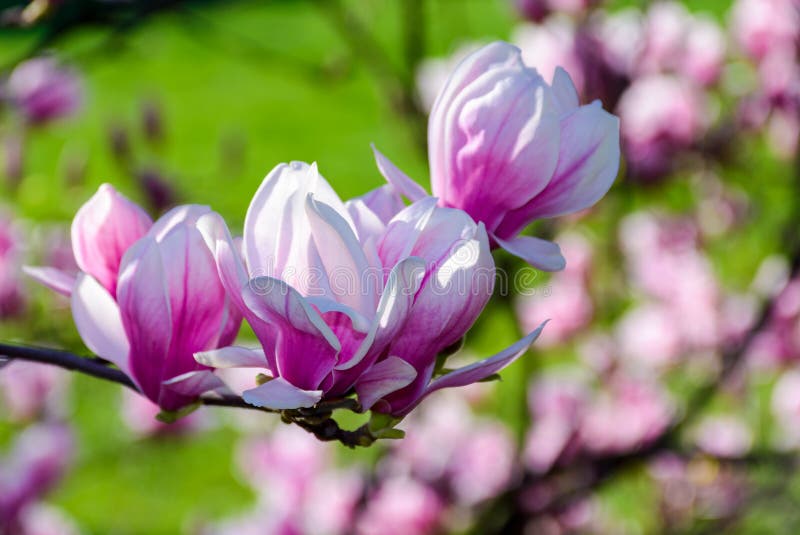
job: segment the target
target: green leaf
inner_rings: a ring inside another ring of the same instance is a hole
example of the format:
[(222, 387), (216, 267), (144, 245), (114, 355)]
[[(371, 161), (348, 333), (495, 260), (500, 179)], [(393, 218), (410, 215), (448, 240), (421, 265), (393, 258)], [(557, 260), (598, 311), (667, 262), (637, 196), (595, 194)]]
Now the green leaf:
[(201, 406), (201, 402), (197, 401), (176, 411), (165, 411), (163, 410), (156, 415), (156, 419), (161, 422), (167, 424), (171, 424), (195, 411)]

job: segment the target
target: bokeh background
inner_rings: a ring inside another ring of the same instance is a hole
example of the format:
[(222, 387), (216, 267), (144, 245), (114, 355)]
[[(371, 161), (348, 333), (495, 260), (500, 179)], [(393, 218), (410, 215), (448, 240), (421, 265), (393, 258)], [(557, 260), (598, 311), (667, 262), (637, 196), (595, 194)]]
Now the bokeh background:
[[(209, 203), (237, 230), (260, 180), (280, 161), (314, 161), (344, 199), (382, 184), (369, 145), (374, 143), (412, 177), (427, 186), (426, 115), (431, 99), (462, 51), (497, 38), (516, 42), (530, 65), (543, 71), (562, 63), (578, 81), (585, 101), (598, 97), (621, 116), (625, 162), (609, 195), (587, 214), (541, 223), (530, 231), (559, 241), (570, 266), (564, 273), (513, 278), (524, 267), (500, 252), (496, 258), (515, 283), (508, 295), (497, 295), (469, 335), (461, 359), (490, 355), (517, 340), (521, 332), (548, 316), (553, 322), (532, 352), (502, 373), (502, 381), (439, 396), (404, 425), (409, 438), (356, 451), (318, 442), (266, 415), (205, 408), (173, 427), (158, 425), (153, 408), (98, 380), (17, 362), (0, 369), (0, 507), (16, 491), (20, 502), (4, 511), (24, 515), (31, 534), (512, 533), (796, 533), (800, 527), (800, 484), (795, 453), (800, 444), (800, 284), (792, 280), (800, 260), (800, 171), (795, 163), (800, 104), (797, 53), (800, 20), (794, 0), (647, 2), (515, 2), (508, 0), (311, 0), (159, 2), (67, 1), (1, 2), (0, 71), (4, 77), (42, 55), (72, 78), (79, 105), (60, 116), (35, 119), (10, 94), (12, 77), (3, 83), (0, 137), (3, 170), (0, 251), (0, 339), (86, 352), (70, 319), (68, 303), (22, 277), (21, 264), (71, 264), (67, 225), (80, 205), (105, 181), (157, 213), (178, 202)], [(741, 21), (762, 25), (749, 31)]]

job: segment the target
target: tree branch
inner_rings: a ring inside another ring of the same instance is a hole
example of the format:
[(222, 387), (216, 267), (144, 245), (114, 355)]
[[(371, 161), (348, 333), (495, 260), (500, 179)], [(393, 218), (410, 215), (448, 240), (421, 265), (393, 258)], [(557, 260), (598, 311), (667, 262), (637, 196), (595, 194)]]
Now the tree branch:
[[(296, 424), (323, 441), (337, 441), (350, 448), (370, 446), (377, 438), (366, 424), (353, 431), (341, 429), (338, 424), (331, 416), (334, 410), (341, 409), (362, 412), (360, 405), (355, 399), (347, 398), (324, 400), (312, 408), (278, 411), (248, 404), (239, 396), (234, 395), (220, 396), (216, 394), (202, 395), (198, 400), (201, 405), (254, 410), (269, 413), (280, 414), (283, 422)], [(60, 350), (4, 343), (0, 343), (0, 364), (6, 359), (34, 362), (56, 366), (122, 385), (139, 393), (133, 381), (123, 372), (110, 366), (108, 362), (99, 358), (84, 357)]]

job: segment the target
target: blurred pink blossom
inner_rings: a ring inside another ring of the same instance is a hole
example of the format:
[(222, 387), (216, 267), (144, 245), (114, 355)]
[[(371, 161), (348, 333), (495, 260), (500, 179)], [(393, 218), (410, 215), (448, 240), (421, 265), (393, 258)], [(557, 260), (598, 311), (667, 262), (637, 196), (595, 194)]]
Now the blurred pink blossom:
[(646, 13), (644, 34), (645, 40), (641, 57), (637, 60), (636, 75), (672, 73), (685, 76), (699, 85), (709, 85), (714, 83), (720, 75), (727, 50), (724, 34), (719, 26), (709, 17), (692, 15), (680, 2), (655, 2)]
[(731, 29), (736, 39), (745, 52), (756, 60), (760, 60), (769, 54), (777, 50), (796, 47), (800, 36), (800, 8), (795, 0), (736, 0), (731, 13)]
[(58, 64), (55, 59), (48, 57), (39, 57), (20, 63), (12, 72), (8, 80), (5, 94), (29, 122), (39, 124), (73, 114), (81, 104), (83, 91), (81, 82), (73, 71)]
[(695, 442), (701, 450), (715, 457), (728, 458), (735, 458), (743, 456), (749, 452), (753, 442), (753, 435), (743, 420), (733, 416), (711, 416), (701, 421), (696, 431)]
[(771, 403), (772, 412), (775, 419), (777, 435), (777, 445), (785, 449), (795, 449), (800, 448), (800, 369), (792, 368), (782, 374), (773, 388)]
[(620, 115), (623, 144), (629, 165), (636, 174), (646, 178), (657, 178), (672, 170), (676, 154), (692, 147), (706, 131), (712, 121), (703, 91), (688, 80), (668, 75), (655, 74), (637, 78), (621, 97), (616, 111)]
[(408, 418), (401, 426), (406, 432), (406, 438), (395, 445), (383, 468), (386, 474), (408, 474), (437, 488), (449, 489), (458, 505), (473, 506), (503, 491), (511, 480), (515, 462), (516, 448), (509, 432), (501, 423), (482, 419), (473, 414), (463, 397), (457, 393), (438, 393), (435, 401)]
[(572, 449), (574, 454), (577, 446), (577, 433), (584, 411), (592, 396), (587, 380), (577, 373), (564, 371), (549, 373), (531, 385), (528, 395), (528, 404), (532, 419), (532, 424), (526, 436), (522, 460), (530, 470), (536, 473), (542, 473), (547, 471)]
[(672, 422), (675, 410), (673, 402), (658, 384), (640, 378), (618, 377), (610, 383), (607, 390), (600, 393), (587, 409), (580, 426), (580, 441), (585, 449), (596, 454), (614, 454), (623, 453), (647, 445), (660, 436)]
[(24, 421), (29, 421), (42, 417), (63, 415), (67, 403), (66, 394), (66, 388), (70, 379), (70, 373), (58, 367), (23, 361), (11, 362), (0, 369), (0, 405), (2, 409), (4, 418), (19, 422)]
[(50, 490), (60, 480), (72, 457), (73, 439), (69, 429), (59, 424), (34, 424), (17, 435), (10, 451), (0, 461), (0, 533), (21, 533), (20, 516), (25, 508), (39, 499)]
[(369, 496), (365, 511), (358, 520), (356, 532), (359, 535), (425, 535), (437, 533), (444, 510), (444, 504), (435, 491), (423, 483), (407, 477), (401, 476), (383, 480), (377, 490)]
[(25, 309), (27, 301), (21, 278), (22, 260), (22, 237), (20, 228), (13, 221), (10, 213), (4, 210), (0, 212), (0, 318), (9, 318), (21, 314)]
[(557, 68), (561, 67), (569, 74), (579, 94), (584, 94), (585, 88), (583, 70), (583, 66), (575, 48), (576, 30), (575, 22), (566, 17), (553, 16), (546, 19), (540, 24), (525, 24), (517, 27), (512, 36), (512, 41), (521, 49), (522, 59), (526, 65), (535, 69), (546, 80), (553, 80)]

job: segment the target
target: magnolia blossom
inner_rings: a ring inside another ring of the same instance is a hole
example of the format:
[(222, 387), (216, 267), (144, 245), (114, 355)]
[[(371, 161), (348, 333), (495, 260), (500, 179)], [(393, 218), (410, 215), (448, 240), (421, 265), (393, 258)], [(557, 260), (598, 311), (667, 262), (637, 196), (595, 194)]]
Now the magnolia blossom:
[(39, 57), (21, 63), (14, 69), (9, 78), (4, 93), (11, 103), (16, 106), (30, 123), (41, 123), (67, 116), (75, 112), (82, 102), (82, 86), (76, 75), (71, 71), (59, 65), (52, 57)]
[(587, 409), (580, 426), (580, 441), (584, 448), (593, 454), (618, 454), (648, 445), (662, 434), (672, 422), (675, 410), (673, 403), (659, 385), (640, 378), (619, 376), (611, 381), (607, 390), (598, 395)]
[(374, 409), (402, 416), (433, 390), (472, 383), (499, 370), (525, 351), (538, 334), (538, 330), (492, 358), (432, 380), (437, 353), (461, 338), (487, 303), (494, 284), (494, 266), (485, 229), (459, 210), (437, 207), (434, 199), (424, 198), (405, 208), (392, 187), (386, 186), (344, 204), (313, 165), (295, 162), (277, 166), (265, 179), (251, 203), (246, 217), (241, 257), (222, 219), (214, 214), (202, 217), (199, 224), (214, 254), (221, 278), (232, 300), (250, 324), (263, 347), (259, 350), (231, 347), (196, 354), (197, 361), (211, 366), (268, 368), (273, 379), (242, 394), (247, 403), (274, 409), (309, 407), (326, 398), (344, 395), (355, 389), (363, 409)]
[(731, 28), (734, 36), (746, 53), (755, 59), (760, 60), (774, 51), (798, 46), (796, 41), (800, 35), (800, 8), (795, 0), (736, 0), (731, 13)]
[(665, 75), (650, 75), (636, 80), (621, 97), (617, 110), (621, 119), (622, 136), (629, 165), (637, 175), (649, 178), (661, 177), (673, 168), (675, 155), (691, 147), (704, 134), (710, 123), (710, 115), (702, 90), (683, 78)]
[(751, 431), (743, 421), (733, 416), (716, 416), (706, 418), (700, 423), (696, 432), (695, 441), (700, 449), (716, 457), (731, 458), (741, 457), (748, 453), (753, 443), (753, 437)]
[(773, 389), (771, 403), (771, 408), (777, 425), (778, 435), (775, 440), (782, 449), (800, 449), (800, 369), (795, 367), (786, 371), (778, 380)]
[(719, 26), (709, 17), (692, 15), (683, 5), (677, 2), (659, 2), (652, 5), (645, 16), (644, 45), (636, 67), (637, 74), (652, 74), (672, 72), (683, 75), (701, 85), (709, 85), (715, 82), (720, 75), (726, 52), (725, 36)]
[(164, 410), (176, 410), (192, 402), (204, 391), (221, 387), (221, 382), (194, 360), (193, 353), (230, 344), (236, 336), (241, 319), (237, 312), (229, 306), (227, 297), (217, 274), (214, 259), (196, 226), (197, 219), (211, 211), (208, 207), (192, 205), (175, 208), (153, 223), (143, 210), (108, 185), (103, 185), (75, 216), (72, 226), (72, 241), (75, 260), (81, 271), (76, 277), (54, 268), (27, 268), (28, 274), (59, 293), (70, 296), (73, 318), (86, 346), (101, 357), (111, 361), (130, 377), (141, 392)]
[(546, 16), (552, 12), (561, 12), (576, 16), (581, 14), (587, 10), (591, 5), (598, 2), (595, 0), (514, 0), (514, 3), (521, 16), (536, 22), (541, 22)]
[(26, 306), (26, 300), (19, 273), (22, 249), (22, 237), (19, 228), (12, 221), (11, 215), (3, 210), (0, 214), (0, 318), (8, 318), (16, 316), (23, 312)]
[[(580, 107), (577, 93), (568, 73), (558, 68), (550, 86), (534, 69), (524, 66), (519, 49), (507, 43), (494, 42), (473, 53), (458, 65), (436, 100), (429, 119), (428, 142), (432, 190), (442, 206), (460, 208), (484, 225), (493, 242), (540, 268), (548, 270), (561, 270), (565, 263), (557, 245), (547, 241), (518, 234), (532, 221), (576, 212), (592, 206), (607, 192), (616, 176), (619, 163), (618, 120), (602, 109), (600, 101)], [(425, 198), (425, 191), (378, 153), (378, 164), (385, 178), (413, 202)]]
[[(483, 420), (474, 414), (460, 392), (444, 392), (436, 394), (435, 403), (430, 403), (403, 422), (402, 427), (406, 432), (405, 440), (397, 442), (378, 470), (385, 477), (408, 474), (434, 488), (443, 489), (461, 506), (471, 507), (502, 492), (511, 481), (515, 466), (515, 446), (509, 431), (501, 423)], [(431, 444), (439, 444), (437, 448), (430, 448)]]
[(408, 535), (431, 535), (438, 532), (444, 510), (444, 504), (433, 489), (413, 479), (401, 476), (384, 480), (381, 485), (369, 498), (366, 509), (358, 520), (356, 534), (363, 535), (401, 534)]
[(56, 424), (38, 424), (27, 428), (17, 436), (11, 450), (4, 458), (0, 458), (0, 533), (28, 533), (22, 529), (23, 514), (28, 506), (36, 502), (60, 480), (71, 459), (73, 447), (72, 436), (66, 427)]
[(70, 379), (70, 374), (65, 370), (52, 366), (43, 366), (38, 363), (19, 361), (13, 361), (4, 366), (0, 367), (0, 405), (4, 418), (19, 422), (33, 420), (39, 417), (45, 416), (62, 415), (67, 404), (66, 395), (66, 387)]

